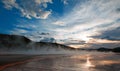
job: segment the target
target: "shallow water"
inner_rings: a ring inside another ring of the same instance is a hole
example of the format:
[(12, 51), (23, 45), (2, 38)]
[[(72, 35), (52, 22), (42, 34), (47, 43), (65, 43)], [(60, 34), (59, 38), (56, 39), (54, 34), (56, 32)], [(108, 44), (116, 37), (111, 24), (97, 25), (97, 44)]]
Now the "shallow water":
[(28, 61), (24, 63), (13, 66), (8, 67), (2, 70), (3, 71), (120, 71), (120, 54), (112, 53), (95, 52), (94, 52), (87, 52), (83, 54), (76, 54), (70, 55), (66, 54), (68, 55), (63, 54), (61, 55), (57, 54), (45, 55), (38, 55)]

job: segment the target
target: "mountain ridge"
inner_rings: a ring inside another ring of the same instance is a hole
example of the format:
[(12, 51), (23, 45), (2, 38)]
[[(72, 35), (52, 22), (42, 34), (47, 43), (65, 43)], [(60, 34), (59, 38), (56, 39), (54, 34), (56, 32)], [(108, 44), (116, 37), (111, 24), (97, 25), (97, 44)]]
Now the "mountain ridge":
[(55, 51), (58, 50), (56, 51), (69, 50), (74, 50), (76, 49), (65, 45), (64, 45), (56, 43), (44, 42), (36, 42), (32, 41), (26, 37), (25, 36), (15, 35), (0, 34), (0, 51), (4, 52), (5, 50), (7, 52), (12, 51), (10, 52), (19, 51), (26, 51), (24, 52), (31, 51), (39, 51), (37, 52), (41, 51), (39, 52), (48, 51), (52, 51), (50, 52)]

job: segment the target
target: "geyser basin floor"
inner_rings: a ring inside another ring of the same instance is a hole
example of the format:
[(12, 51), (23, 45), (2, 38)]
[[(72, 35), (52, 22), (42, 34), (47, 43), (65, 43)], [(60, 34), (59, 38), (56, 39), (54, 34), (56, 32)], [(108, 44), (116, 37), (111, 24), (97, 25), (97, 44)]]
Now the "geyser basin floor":
[[(87, 52), (87, 54), (81, 54), (83, 55), (79, 54), (75, 55), (76, 54), (71, 55), (67, 55), (61, 54), (63, 55), (57, 54), (53, 54), (49, 55), (51, 54), (45, 55), (30, 55), (32, 56), (28, 55), (19, 55), (18, 57), (13, 55), (9, 55), (4, 57), (3, 55), (1, 56), (0, 57), (1, 58), (8, 60), (7, 59), (9, 60), (7, 61), (13, 61), (10, 59), (16, 60), (16, 61), (20, 59), (20, 60), (22, 60), (17, 62), (22, 62), (24, 63), (19, 63), (16, 65), (10, 66), (3, 69), (0, 71), (116, 71), (120, 70), (120, 54), (110, 53), (99, 53), (95, 52), (94, 54), (92, 53)], [(11, 59), (8, 58), (10, 57)]]

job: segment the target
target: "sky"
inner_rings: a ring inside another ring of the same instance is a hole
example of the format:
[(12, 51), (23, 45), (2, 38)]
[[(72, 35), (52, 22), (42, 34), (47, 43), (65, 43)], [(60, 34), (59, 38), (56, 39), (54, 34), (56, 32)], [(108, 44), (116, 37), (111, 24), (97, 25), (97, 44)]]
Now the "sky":
[(0, 33), (5, 34), (11, 34), (22, 35), (27, 37), (34, 41), (41, 41), (39, 40), (54, 38), (57, 43), (59, 43), (71, 46), (77, 48), (90, 48), (106, 47), (110, 48), (118, 46), (120, 46), (120, 0), (0, 0)]

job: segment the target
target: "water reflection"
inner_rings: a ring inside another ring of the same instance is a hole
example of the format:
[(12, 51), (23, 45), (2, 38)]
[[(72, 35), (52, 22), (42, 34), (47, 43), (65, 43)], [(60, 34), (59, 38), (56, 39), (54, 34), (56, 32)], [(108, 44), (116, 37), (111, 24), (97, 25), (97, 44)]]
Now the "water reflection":
[(99, 54), (91, 54), (87, 55), (89, 54), (79, 55), (42, 55), (42, 56), (40, 55), (36, 57), (30, 61), (26, 63), (18, 65), (4, 69), (3, 71), (120, 71), (120, 55), (111, 53), (101, 53)]
[(90, 57), (88, 55), (87, 57), (85, 66), (89, 68), (94, 67), (96, 66), (92, 64), (90, 60)]

